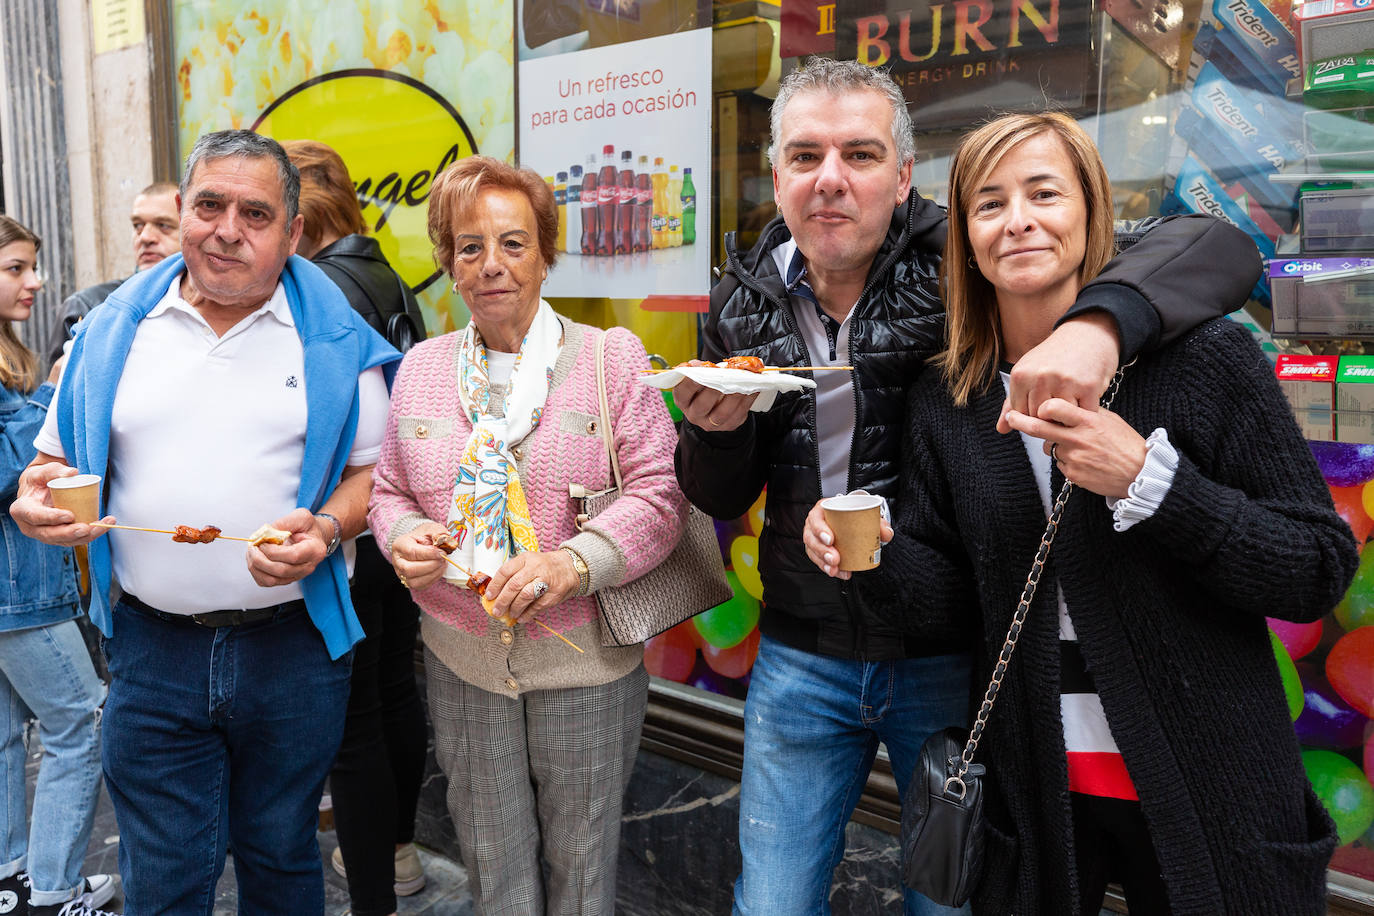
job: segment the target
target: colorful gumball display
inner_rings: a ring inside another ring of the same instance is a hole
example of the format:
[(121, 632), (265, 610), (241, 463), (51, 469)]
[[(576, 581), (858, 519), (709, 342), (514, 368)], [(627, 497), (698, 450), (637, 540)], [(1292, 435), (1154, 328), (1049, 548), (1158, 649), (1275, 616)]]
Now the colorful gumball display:
[(1327, 657), (1325, 669), (1328, 681), (1342, 699), (1366, 716), (1374, 716), (1374, 626), (1365, 626), (1354, 630), (1341, 637), (1332, 648)]
[(1300, 662), (1296, 667), (1303, 686), (1304, 696), (1301, 713), (1295, 723), (1295, 730), (1301, 743), (1306, 747), (1341, 750), (1360, 747), (1364, 742), (1368, 718), (1343, 700), (1326, 679), (1322, 669)]
[(758, 628), (763, 590), (758, 567), (759, 535), (764, 528), (765, 492), (741, 518), (729, 521), (716, 520), (715, 528), (722, 555), (728, 566), (726, 576), (735, 594), (729, 599), (645, 643), (645, 667), (651, 675), (724, 695), (742, 698), (747, 688), (748, 677), (758, 653), (760, 635)]
[(1359, 766), (1343, 755), (1323, 750), (1303, 751), (1302, 759), (1313, 788), (1337, 826), (1339, 840), (1342, 845), (1356, 841), (1374, 822), (1374, 789)]
[[(1374, 550), (1362, 550), (1361, 561), (1352, 585), (1331, 615), (1316, 623), (1298, 624), (1270, 619), (1271, 632), (1295, 664), (1304, 698), (1294, 729), (1302, 746), (1305, 767), (1315, 791), (1337, 825), (1341, 844), (1332, 867), (1368, 879), (1374, 879), (1374, 730), (1374, 570)], [(1309, 445), (1327, 481), (1336, 511), (1346, 520), (1361, 547), (1374, 529), (1374, 446), (1312, 441)], [(1291, 683), (1284, 671), (1284, 659), (1276, 649), (1276, 657), (1287, 692)]]
[(1271, 630), (1269, 634), (1272, 647), (1279, 672), (1289, 711), (1290, 719), (1297, 721), (1304, 708), (1304, 694), (1303, 685), (1293, 661), (1277, 635)]
[(1364, 503), (1364, 495), (1367, 485), (1345, 487), (1331, 486), (1329, 488), (1337, 513), (1350, 525), (1357, 542), (1362, 543), (1367, 539), (1374, 526), (1374, 520), (1366, 510)]
[(1273, 618), (1266, 618), (1269, 628), (1282, 643), (1290, 658), (1295, 661), (1301, 659), (1317, 647), (1321, 640), (1323, 630), (1322, 621), (1319, 620), (1308, 624), (1294, 623)]
[(1309, 445), (1328, 485), (1338, 487), (1353, 487), (1374, 480), (1374, 445), (1364, 445), (1319, 441), (1310, 441)]

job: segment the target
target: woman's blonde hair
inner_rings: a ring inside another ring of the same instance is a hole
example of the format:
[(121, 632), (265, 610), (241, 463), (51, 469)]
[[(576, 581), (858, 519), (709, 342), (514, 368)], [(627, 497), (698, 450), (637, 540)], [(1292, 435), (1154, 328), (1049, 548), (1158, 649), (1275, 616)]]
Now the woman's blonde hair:
[(1060, 139), (1073, 165), (1084, 194), (1087, 212), (1086, 250), (1078, 275), (1080, 286), (1095, 278), (1115, 254), (1111, 187), (1104, 164), (1093, 141), (1072, 118), (1058, 111), (1003, 115), (965, 135), (950, 162), (948, 232), (940, 273), (946, 316), (946, 349), (932, 362), (941, 368), (956, 405), (962, 406), (996, 377), (996, 369), (1002, 353), (995, 289), (974, 264), (968, 232), (968, 212), (977, 191), (1009, 152), (1031, 138), (1050, 132)]
[[(0, 322), (0, 384), (6, 389), (29, 393), (37, 387), (38, 365), (36, 355), (21, 342), (11, 321)], [(36, 251), (41, 247), (41, 239), (25, 227), (8, 216), (0, 215), (0, 249), (16, 242), (30, 242)]]

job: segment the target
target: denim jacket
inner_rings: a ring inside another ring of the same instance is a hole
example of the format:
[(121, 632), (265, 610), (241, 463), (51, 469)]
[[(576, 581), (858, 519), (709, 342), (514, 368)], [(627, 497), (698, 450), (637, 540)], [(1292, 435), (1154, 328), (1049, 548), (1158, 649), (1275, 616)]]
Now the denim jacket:
[(0, 554), (0, 632), (58, 623), (80, 615), (72, 549), (43, 544), (22, 534), (8, 511), (16, 495), (19, 475), (35, 455), (33, 440), (42, 424), (55, 391), (54, 385), (46, 382), (30, 395), (0, 387), (0, 507), (0, 535), (3, 539), (3, 550)]

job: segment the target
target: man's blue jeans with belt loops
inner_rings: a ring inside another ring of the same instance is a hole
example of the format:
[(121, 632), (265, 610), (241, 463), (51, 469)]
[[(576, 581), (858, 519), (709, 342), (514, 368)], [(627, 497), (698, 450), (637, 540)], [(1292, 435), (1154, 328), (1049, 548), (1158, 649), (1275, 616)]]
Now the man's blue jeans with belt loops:
[(332, 662), (319, 633), (305, 611), (283, 612), (264, 622), (215, 629), (161, 619), (120, 602), (114, 609), (114, 635), (104, 643), (112, 680), (104, 718), (103, 769), (120, 831), (119, 864), (124, 887), (126, 916), (210, 914), (227, 847), (232, 849), (241, 913), (307, 916), (323, 913), (323, 879), (316, 835), (318, 801), (340, 741), (348, 696), (352, 652)]
[[(752, 672), (745, 709), (745, 747), (740, 802), (740, 843), (744, 870), (735, 885), (734, 916), (819, 916), (829, 913), (832, 876), (844, 853), (846, 826), (862, 793), (880, 742), (886, 745), (899, 791), (905, 791), (925, 737), (938, 729), (969, 722), (971, 658), (963, 654), (881, 662), (866, 662), (828, 657), (798, 650), (764, 637)], [(945, 908), (902, 886), (898, 869), (893, 867), (881, 890), (904, 891), (904, 913), (910, 916), (969, 912)]]

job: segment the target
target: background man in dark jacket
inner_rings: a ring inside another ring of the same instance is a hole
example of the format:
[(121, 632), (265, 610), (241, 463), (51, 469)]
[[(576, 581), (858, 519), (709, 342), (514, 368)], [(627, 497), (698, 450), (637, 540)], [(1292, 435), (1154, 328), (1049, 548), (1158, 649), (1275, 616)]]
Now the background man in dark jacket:
[[(178, 186), (172, 182), (157, 182), (141, 190), (134, 200), (131, 211), (132, 241), (136, 271), (147, 269), (180, 250), (180, 218), (177, 198)], [(47, 354), (50, 364), (58, 359), (76, 324), (93, 308), (100, 303), (124, 281), (120, 279), (97, 284), (78, 291), (62, 302), (58, 321), (52, 327), (47, 346)]]
[[(828, 576), (808, 558), (801, 534), (820, 498), (861, 488), (888, 498), (895, 496), (906, 388), (943, 341), (943, 314), (937, 277), (945, 235), (945, 211), (910, 188), (914, 133), (902, 93), (886, 74), (851, 61), (816, 60), (784, 79), (773, 107), (771, 158), (779, 217), (765, 228), (756, 247), (742, 255), (727, 235), (728, 272), (714, 290), (700, 345), (703, 360), (755, 354), (769, 365), (852, 365), (853, 372), (816, 372), (817, 389), (780, 401), (768, 413), (750, 413), (753, 396), (725, 395), (683, 381), (674, 394), (685, 417), (676, 458), (679, 482), (693, 503), (718, 518), (738, 517), (769, 487), (760, 561), (766, 609), (746, 707), (740, 826), (743, 872), (735, 886), (735, 913), (747, 916), (827, 912), (831, 875), (843, 855), (845, 827), (862, 791), (880, 742), (887, 746), (897, 784), (905, 789), (923, 741), (934, 729), (969, 720), (970, 637), (962, 632), (901, 633), (895, 611), (864, 600), (846, 581)], [(1094, 407), (1120, 360), (1242, 302), (1212, 303), (1226, 287), (1195, 275), (1192, 305), (1161, 310), (1153, 295), (1173, 256), (1193, 245), (1217, 246), (1210, 263), (1225, 265), (1239, 234), (1205, 217), (1165, 220), (1089, 285), (1046, 344), (1019, 360), (1012, 375), (1011, 406), (1031, 414), (1051, 396)], [(906, 913), (950, 912), (908, 890)], [(1053, 354), (1075, 354), (1067, 365)]]

